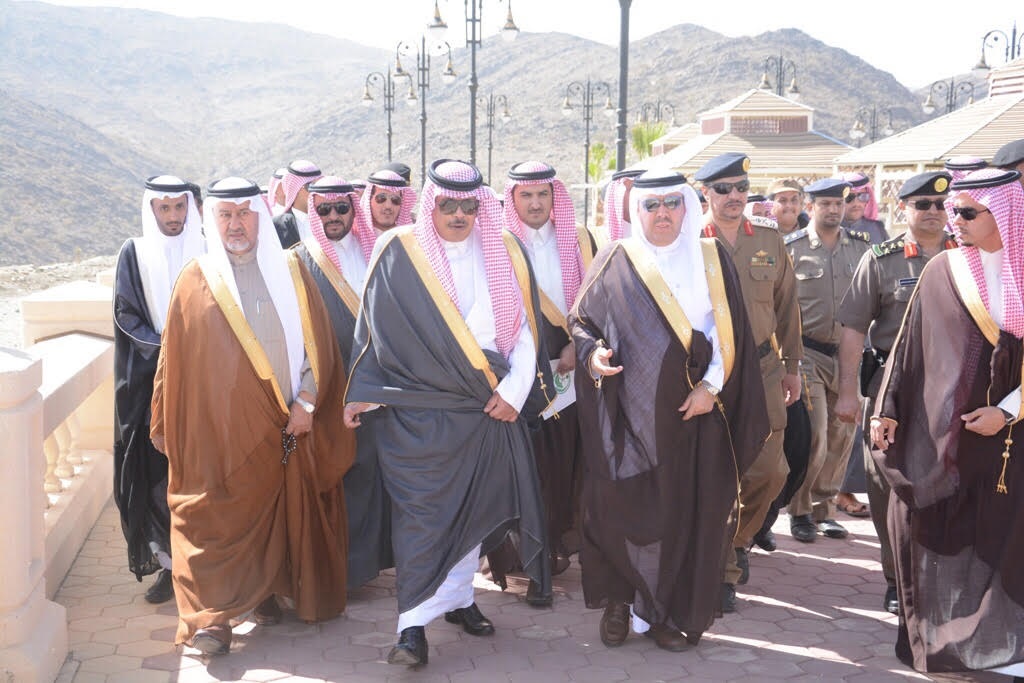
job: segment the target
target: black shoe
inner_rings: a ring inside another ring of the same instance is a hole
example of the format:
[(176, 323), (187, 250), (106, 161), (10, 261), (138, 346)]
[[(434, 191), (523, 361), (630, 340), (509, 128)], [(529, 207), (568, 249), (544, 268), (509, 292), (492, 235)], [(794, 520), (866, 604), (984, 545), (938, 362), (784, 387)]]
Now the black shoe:
[(897, 588), (894, 586), (888, 586), (883, 602), (884, 609), (888, 612), (895, 615), (899, 615), (900, 611)]
[(817, 523), (817, 530), (827, 537), (835, 539), (842, 539), (848, 537), (848, 530), (833, 519), (826, 519)]
[(775, 536), (771, 528), (763, 531), (759, 531), (753, 538), (753, 543), (766, 552), (774, 552), (777, 548), (777, 544)]
[(790, 519), (791, 529), (791, 534), (794, 539), (804, 543), (810, 543), (816, 541), (817, 529), (815, 523), (811, 520), (810, 515), (795, 515)]
[(461, 608), (445, 613), (445, 619), (448, 623), (461, 624), (465, 632), (471, 635), (478, 636), (482, 636), (493, 635), (495, 631), (493, 624), (480, 611), (475, 602), (466, 608)]
[(721, 603), (721, 610), (723, 614), (732, 613), (736, 612), (736, 596), (735, 587), (731, 584), (723, 583), (721, 589), (720, 597)]
[(604, 610), (599, 627), (600, 640), (608, 647), (615, 647), (621, 645), (628, 637), (630, 626), (630, 607), (625, 603), (609, 601)]
[(526, 593), (525, 602), (532, 607), (543, 608), (550, 607), (553, 602), (552, 594), (543, 595), (539, 585), (535, 581), (531, 579)]
[(735, 548), (736, 560), (736, 564), (741, 573), (738, 579), (738, 584), (744, 585), (748, 583), (750, 574), (748, 554), (746, 548)]
[(152, 586), (147, 591), (144, 598), (148, 603), (155, 604), (165, 603), (174, 597), (171, 570), (163, 569), (158, 572), (156, 580)]
[(413, 667), (428, 664), (428, 646), (423, 626), (411, 626), (402, 631), (398, 642), (389, 653), (387, 660), (389, 664), (407, 665)]

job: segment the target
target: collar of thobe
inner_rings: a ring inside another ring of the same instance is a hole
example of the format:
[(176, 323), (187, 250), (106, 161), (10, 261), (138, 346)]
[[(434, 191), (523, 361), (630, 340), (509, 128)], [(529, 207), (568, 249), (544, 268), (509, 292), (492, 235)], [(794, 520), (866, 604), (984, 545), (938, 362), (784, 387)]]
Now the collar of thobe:
[(537, 229), (533, 229), (524, 224), (524, 228), (529, 236), (531, 245), (544, 246), (555, 238), (555, 231), (553, 225), (549, 219), (544, 225)]
[(1003, 248), (990, 252), (984, 250), (979, 247), (978, 252), (982, 261), (983, 269), (987, 272), (991, 270), (996, 271), (1001, 271), (1004, 250)]
[(236, 254), (226, 250), (226, 254), (230, 263), (234, 266), (241, 266), (250, 264), (257, 260), (257, 249), (254, 248), (243, 254)]
[(361, 246), (351, 230), (340, 240), (329, 240), (334, 244), (337, 249), (347, 252), (358, 250), (361, 257)]
[(655, 256), (666, 256), (679, 250), (682, 244), (682, 231), (671, 244), (664, 246), (657, 246), (648, 241), (644, 233), (640, 230), (636, 236)]
[(440, 242), (449, 258), (458, 258), (464, 256), (470, 252), (476, 234), (472, 234), (464, 240), (455, 242), (445, 240), (439, 236)]
[(301, 218), (308, 221), (308, 216), (306, 212), (301, 210), (296, 207), (293, 207), (292, 210), (294, 214), (295, 214), (297, 218)]

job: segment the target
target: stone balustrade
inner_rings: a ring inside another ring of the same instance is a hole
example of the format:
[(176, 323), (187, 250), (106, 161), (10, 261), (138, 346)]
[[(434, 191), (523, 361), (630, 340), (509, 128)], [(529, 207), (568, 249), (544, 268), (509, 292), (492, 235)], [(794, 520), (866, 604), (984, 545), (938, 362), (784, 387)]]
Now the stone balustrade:
[(24, 350), (0, 348), (0, 473), (0, 535), (4, 545), (0, 557), (0, 680), (33, 683), (55, 680), (68, 651), (65, 608), (50, 601), (111, 494), (113, 479), (111, 449), (113, 433), (113, 330), (110, 287), (99, 283), (75, 282), (28, 296), (22, 302)]

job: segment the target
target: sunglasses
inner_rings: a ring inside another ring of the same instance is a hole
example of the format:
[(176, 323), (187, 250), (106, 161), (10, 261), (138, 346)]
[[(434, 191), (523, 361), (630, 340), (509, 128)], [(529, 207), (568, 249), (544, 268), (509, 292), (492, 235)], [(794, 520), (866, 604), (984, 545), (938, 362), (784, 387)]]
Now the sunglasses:
[(908, 203), (919, 211), (925, 211), (930, 210), (933, 206), (939, 210), (944, 210), (944, 200), (932, 200), (922, 199), (920, 200), (915, 200)]
[(972, 221), (976, 219), (980, 213), (989, 212), (991, 211), (987, 208), (980, 210), (980, 211), (972, 207), (954, 207), (952, 210), (953, 215), (962, 217), (966, 221)]
[(865, 203), (870, 202), (870, 193), (866, 192), (859, 193), (852, 193), (846, 196), (845, 203), (852, 203), (855, 199)]
[(478, 199), (472, 197), (460, 200), (446, 197), (439, 200), (437, 205), (442, 214), (449, 215), (453, 215), (460, 207), (465, 215), (476, 215), (480, 203)]
[(671, 210), (677, 209), (683, 202), (683, 196), (678, 194), (674, 194), (659, 198), (652, 197), (641, 200), (641, 205), (646, 212), (651, 213), (655, 212), (660, 206), (664, 205), (666, 209)]
[(709, 185), (715, 193), (721, 195), (727, 195), (734, 189), (739, 192), (745, 193), (749, 190), (750, 186), (749, 180), (744, 180), (732, 183), (726, 183), (722, 182)]
[(374, 201), (378, 204), (384, 204), (390, 199), (391, 203), (396, 206), (400, 206), (402, 203), (402, 197), (399, 195), (390, 195), (382, 193), (377, 193), (379, 194), (374, 195)]
[(316, 207), (317, 214), (322, 217), (328, 217), (332, 210), (337, 212), (340, 215), (346, 215), (351, 209), (350, 203), (345, 202), (339, 202), (335, 203), (323, 203)]

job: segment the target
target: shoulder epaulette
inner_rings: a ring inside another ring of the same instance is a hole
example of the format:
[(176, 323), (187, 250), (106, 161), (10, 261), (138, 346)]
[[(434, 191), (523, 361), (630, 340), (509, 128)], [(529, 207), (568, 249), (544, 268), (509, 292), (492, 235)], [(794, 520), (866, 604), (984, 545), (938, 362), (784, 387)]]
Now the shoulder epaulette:
[(750, 216), (748, 219), (752, 225), (760, 227), (778, 230), (778, 225), (775, 220), (761, 216)]
[(891, 239), (879, 244), (873, 244), (871, 248), (874, 256), (881, 257), (896, 253), (902, 253), (904, 248), (904, 240), (902, 236)]
[(809, 233), (809, 228), (803, 228), (783, 236), (784, 244), (788, 245), (793, 242), (806, 237)]
[(860, 240), (871, 244), (871, 236), (867, 232), (854, 230), (847, 228), (845, 230), (848, 235), (852, 238)]

